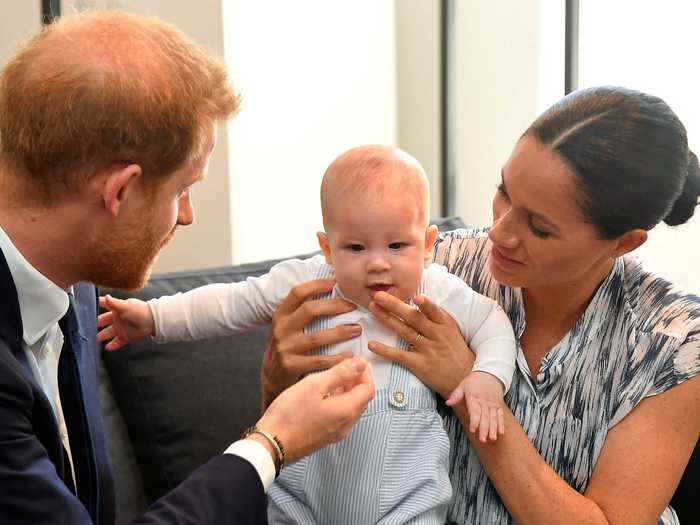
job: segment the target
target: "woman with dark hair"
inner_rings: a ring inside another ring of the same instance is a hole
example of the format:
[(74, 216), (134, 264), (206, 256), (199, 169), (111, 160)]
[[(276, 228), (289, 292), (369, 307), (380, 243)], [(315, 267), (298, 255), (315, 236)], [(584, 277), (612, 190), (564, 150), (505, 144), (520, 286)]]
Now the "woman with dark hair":
[[(696, 156), (689, 150), (684, 125), (661, 99), (619, 87), (585, 89), (567, 96), (537, 119), (523, 135), (503, 168), (493, 204), (493, 225), (487, 230), (459, 230), (446, 234), (436, 246), (435, 260), (466, 281), (475, 290), (499, 302), (511, 319), (520, 345), (516, 372), (502, 408), (506, 432), (495, 442), (483, 442), (471, 432), (459, 385), (474, 361), (451, 318), (423, 297), (417, 311), (386, 293), (378, 293), (371, 308), (375, 315), (407, 341), (417, 341), (409, 353), (370, 342), (370, 350), (404, 365), (449, 402), (443, 416), (453, 444), (451, 472), (454, 496), (449, 519), (456, 523), (679, 523), (674, 512), (667, 506), (700, 434), (700, 297), (683, 292), (669, 282), (644, 270), (631, 252), (646, 241), (648, 231), (661, 221), (674, 226), (686, 222), (693, 214), (700, 192), (700, 172)], [(302, 329), (314, 315), (333, 313), (338, 305), (309, 300), (329, 283), (307, 283), (278, 311), (263, 376), (267, 399), (299, 375), (314, 368), (313, 357), (302, 355), (316, 345), (349, 338), (342, 328), (306, 336)]]

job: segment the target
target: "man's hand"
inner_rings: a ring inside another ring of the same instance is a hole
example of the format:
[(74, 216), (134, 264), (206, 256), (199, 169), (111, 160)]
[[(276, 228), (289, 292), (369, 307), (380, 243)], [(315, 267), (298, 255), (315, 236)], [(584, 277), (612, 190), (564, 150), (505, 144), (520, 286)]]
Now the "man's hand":
[(504, 387), (500, 380), (487, 372), (476, 371), (469, 374), (460, 384), (446, 401), (447, 406), (452, 406), (465, 399), (469, 422), (469, 431), (475, 434), (478, 430), (480, 442), (486, 442), (487, 438), (492, 441), (496, 441), (498, 436), (504, 434), (505, 424), (503, 410), (503, 403)]
[(129, 343), (141, 340), (155, 334), (154, 320), (147, 304), (143, 301), (131, 298), (126, 300), (118, 299), (108, 295), (99, 298), (99, 305), (108, 311), (98, 316), (97, 321), (98, 328), (104, 327), (98, 334), (98, 342), (110, 341), (104, 347), (109, 351), (118, 349)]
[(339, 441), (346, 436), (355, 422), (364, 411), (368, 403), (374, 396), (375, 389), (367, 362), (363, 358), (356, 357), (346, 360), (326, 371), (309, 375), (280, 394), (257, 423), (257, 427), (277, 436), (285, 447), (286, 463), (291, 463), (331, 443)]

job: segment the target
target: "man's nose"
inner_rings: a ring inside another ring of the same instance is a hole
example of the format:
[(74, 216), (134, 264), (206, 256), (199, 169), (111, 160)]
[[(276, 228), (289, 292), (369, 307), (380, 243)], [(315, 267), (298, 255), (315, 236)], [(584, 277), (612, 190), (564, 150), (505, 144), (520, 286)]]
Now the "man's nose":
[(195, 218), (195, 212), (194, 207), (192, 203), (191, 194), (189, 190), (188, 190), (179, 198), (178, 203), (178, 209), (177, 224), (185, 226), (193, 223)]

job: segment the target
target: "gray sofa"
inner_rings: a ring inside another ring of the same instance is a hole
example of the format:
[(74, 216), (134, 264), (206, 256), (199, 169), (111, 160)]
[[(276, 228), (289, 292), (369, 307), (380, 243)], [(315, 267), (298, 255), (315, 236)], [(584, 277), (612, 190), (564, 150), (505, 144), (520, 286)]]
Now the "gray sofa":
[[(247, 333), (196, 342), (157, 344), (147, 341), (132, 345), (116, 352), (103, 352), (101, 363), (101, 403), (115, 476), (117, 507), (117, 525), (125, 524), (144, 510), (148, 504), (174, 487), (205, 461), (222, 451), (260, 416), (260, 367), (267, 337), (267, 326)], [(245, 265), (154, 275), (143, 290), (133, 294), (113, 293), (117, 296), (147, 299), (215, 282), (235, 282), (266, 273), (277, 260)], [(697, 449), (673, 501), (683, 523), (697, 523), (700, 465)], [(435, 220), (442, 231), (464, 226), (458, 217)]]

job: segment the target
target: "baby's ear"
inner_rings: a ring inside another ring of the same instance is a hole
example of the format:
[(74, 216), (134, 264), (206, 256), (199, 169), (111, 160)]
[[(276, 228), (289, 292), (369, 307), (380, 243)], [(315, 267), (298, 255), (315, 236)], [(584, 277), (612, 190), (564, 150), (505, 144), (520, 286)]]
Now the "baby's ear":
[(323, 232), (317, 232), (317, 237), (321, 251), (325, 257), (327, 264), (332, 265), (331, 249), (329, 244), (327, 235)]
[(438, 231), (437, 226), (433, 225), (429, 225), (426, 230), (425, 241), (425, 245), (426, 257), (430, 257), (432, 255), (432, 251), (437, 237)]

